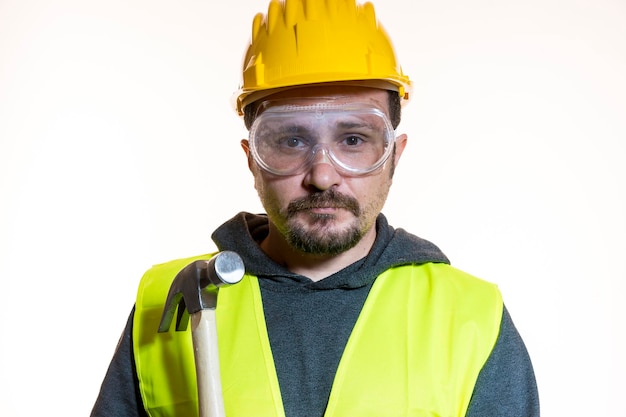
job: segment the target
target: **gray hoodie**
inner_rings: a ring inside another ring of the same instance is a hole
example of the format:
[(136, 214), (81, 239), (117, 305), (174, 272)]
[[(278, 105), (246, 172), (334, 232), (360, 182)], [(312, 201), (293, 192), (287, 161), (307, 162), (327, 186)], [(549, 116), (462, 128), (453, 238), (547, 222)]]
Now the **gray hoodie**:
[[(369, 255), (325, 279), (315, 282), (306, 277), (293, 273), (269, 259), (258, 245), (268, 233), (268, 218), (264, 215), (257, 215), (241, 212), (220, 227), (211, 235), (219, 250), (234, 250), (242, 257), (248, 273), (258, 276), (268, 332), (285, 411), (286, 417), (323, 417), (337, 367), (346, 343), (372, 285), (379, 274), (394, 266), (432, 262), (449, 263), (448, 259), (434, 244), (399, 229), (389, 226), (383, 214), (379, 215), (376, 225), (377, 237)], [(522, 340), (512, 322), (508, 312), (504, 309), (499, 336), (493, 351), (478, 378), (466, 417), (539, 417), (539, 401), (532, 365)], [(132, 350), (132, 312), (102, 386), (91, 416), (146, 416), (137, 387)]]

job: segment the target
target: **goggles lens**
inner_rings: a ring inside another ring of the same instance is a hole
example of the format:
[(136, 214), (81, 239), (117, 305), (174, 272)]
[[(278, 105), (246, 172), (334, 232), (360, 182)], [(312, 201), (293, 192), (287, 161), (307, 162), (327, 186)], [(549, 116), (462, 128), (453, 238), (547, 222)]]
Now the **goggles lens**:
[(249, 142), (252, 155), (255, 161), (265, 170), (276, 175), (294, 175), (308, 169), (317, 159), (319, 155), (325, 155), (335, 167), (344, 173), (355, 176), (368, 174), (381, 167), (388, 159), (392, 151), (395, 133), (387, 116), (380, 110), (370, 106), (350, 104), (338, 105), (324, 103), (307, 106), (286, 105), (270, 107), (257, 117), (250, 130)]

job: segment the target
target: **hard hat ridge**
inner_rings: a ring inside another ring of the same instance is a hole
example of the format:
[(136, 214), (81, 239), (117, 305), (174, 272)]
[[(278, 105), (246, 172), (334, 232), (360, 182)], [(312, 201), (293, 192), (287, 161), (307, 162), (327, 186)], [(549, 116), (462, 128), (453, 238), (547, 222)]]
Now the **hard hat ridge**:
[[(252, 33), (252, 41), (256, 40), (260, 30), (264, 29), (267, 33), (271, 33), (281, 21), (285, 28), (295, 28), (304, 21), (313, 21), (323, 19), (335, 20), (340, 19), (344, 22), (347, 20), (356, 20), (358, 7), (355, 0), (270, 0), (267, 14), (258, 13), (254, 18)], [(370, 3), (365, 3), (363, 7), (371, 16), (376, 25), (376, 20), (373, 7)]]
[(244, 57), (242, 79), (242, 85), (235, 98), (237, 111), (242, 115), (245, 105), (280, 89), (322, 83), (350, 83), (360, 85), (370, 85), (398, 91), (401, 97), (408, 101), (411, 84), (408, 77), (404, 75), (396, 59), (395, 52), (388, 35), (376, 18), (374, 7), (370, 2), (359, 4), (354, 0), (270, 0), (266, 16), (260, 13), (253, 18), (251, 42)]

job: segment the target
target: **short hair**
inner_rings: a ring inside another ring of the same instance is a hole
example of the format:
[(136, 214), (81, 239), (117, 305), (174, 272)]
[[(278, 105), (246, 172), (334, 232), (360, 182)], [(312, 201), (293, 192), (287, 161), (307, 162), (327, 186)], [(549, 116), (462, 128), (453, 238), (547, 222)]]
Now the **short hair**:
[[(388, 106), (389, 116), (393, 129), (396, 129), (400, 123), (401, 119), (401, 103), (400, 96), (397, 91), (388, 90)], [(256, 117), (257, 109), (259, 102), (254, 102), (244, 106), (244, 124), (249, 131)]]

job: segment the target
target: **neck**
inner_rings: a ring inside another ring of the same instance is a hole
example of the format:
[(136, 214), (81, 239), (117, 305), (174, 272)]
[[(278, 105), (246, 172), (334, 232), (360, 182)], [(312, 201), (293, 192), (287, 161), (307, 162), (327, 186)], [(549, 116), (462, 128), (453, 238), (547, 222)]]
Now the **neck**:
[(321, 280), (339, 271), (366, 256), (372, 247), (376, 237), (376, 232), (375, 227), (371, 227), (357, 244), (352, 248), (336, 255), (321, 255), (304, 253), (296, 250), (290, 246), (283, 236), (270, 223), (270, 228), (268, 236), (261, 242), (261, 248), (272, 260), (284, 266), (290, 271), (307, 277), (316, 282)]

